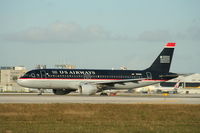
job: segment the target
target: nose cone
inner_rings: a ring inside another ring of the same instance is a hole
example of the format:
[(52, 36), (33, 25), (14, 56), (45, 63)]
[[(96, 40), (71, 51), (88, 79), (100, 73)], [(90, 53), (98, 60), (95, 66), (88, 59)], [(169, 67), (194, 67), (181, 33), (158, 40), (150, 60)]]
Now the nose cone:
[(25, 83), (24, 79), (19, 78), (17, 81), (17, 84), (23, 87), (27, 87), (25, 85)]

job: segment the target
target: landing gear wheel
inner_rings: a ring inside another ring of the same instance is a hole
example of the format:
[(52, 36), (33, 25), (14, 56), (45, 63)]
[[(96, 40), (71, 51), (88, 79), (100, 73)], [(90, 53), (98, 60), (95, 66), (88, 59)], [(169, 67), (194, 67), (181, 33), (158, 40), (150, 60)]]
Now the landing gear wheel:
[(41, 95), (42, 95), (43, 91), (44, 93), (43, 89), (38, 89), (39, 91), (38, 96)]
[(107, 93), (103, 93), (103, 92), (99, 95), (102, 96), (108, 96), (108, 94)]

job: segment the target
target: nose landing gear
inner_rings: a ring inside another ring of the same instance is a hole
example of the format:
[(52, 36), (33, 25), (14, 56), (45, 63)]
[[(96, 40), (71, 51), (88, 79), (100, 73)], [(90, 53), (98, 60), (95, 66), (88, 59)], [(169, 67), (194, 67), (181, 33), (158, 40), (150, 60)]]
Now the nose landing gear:
[(44, 90), (40, 88), (38, 89), (39, 91), (38, 96), (42, 95), (43, 92), (44, 94)]

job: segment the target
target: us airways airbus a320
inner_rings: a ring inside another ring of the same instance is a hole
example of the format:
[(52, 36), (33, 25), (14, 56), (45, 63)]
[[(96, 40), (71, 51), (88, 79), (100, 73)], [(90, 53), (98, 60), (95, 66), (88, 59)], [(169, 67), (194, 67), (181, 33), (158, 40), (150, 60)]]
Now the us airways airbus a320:
[(174, 73), (169, 72), (174, 51), (175, 43), (167, 43), (162, 51), (150, 67), (144, 70), (112, 70), (90, 69), (37, 69), (29, 71), (24, 75), (17, 80), (18, 84), (24, 87), (40, 89), (53, 89), (53, 93), (57, 95), (62, 95), (67, 94), (74, 91), (79, 90), (81, 94), (86, 95), (92, 95), (98, 92), (102, 93), (106, 90), (113, 90), (132, 89), (136, 88), (150, 85), (169, 80), (177, 77), (178, 75)]

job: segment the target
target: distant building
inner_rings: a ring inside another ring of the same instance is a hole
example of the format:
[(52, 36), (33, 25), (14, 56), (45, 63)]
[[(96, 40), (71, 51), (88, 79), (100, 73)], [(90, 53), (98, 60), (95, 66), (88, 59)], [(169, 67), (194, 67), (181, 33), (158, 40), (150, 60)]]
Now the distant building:
[(123, 66), (122, 67), (121, 65), (120, 70), (128, 70), (127, 67)]
[(200, 90), (200, 74), (190, 74), (192, 75), (184, 76), (179, 76), (179, 77), (166, 82), (160, 83), (160, 86), (163, 87), (174, 87), (175, 84), (179, 81), (180, 81), (180, 86), (183, 88), (199, 88)]
[(68, 64), (58, 64), (60, 65), (55, 65), (56, 68), (67, 69), (75, 69), (76, 67), (76, 66)]
[(36, 69), (46, 69), (47, 68), (46, 65), (42, 65), (40, 64), (36, 66)]
[[(158, 84), (149, 86), (136, 89), (136, 92), (138, 92), (151, 93), (162, 92), (160, 93), (168, 91), (169, 92), (174, 93), (172, 92), (185, 93), (200, 93), (200, 74), (196, 74), (198, 73), (194, 74), (193, 74), (185, 76), (183, 75), (184, 76), (180, 76), (177, 78), (173, 79), (166, 82), (162, 82)], [(175, 85), (178, 83), (176, 82), (180, 82), (179, 84), (179, 88), (177, 89), (176, 90)]]
[(21, 66), (17, 66), (15, 67), (0, 67), (0, 92), (28, 92), (29, 90), (28, 88), (24, 88), (20, 86), (17, 84), (17, 80), (20, 76), (24, 75), (27, 71), (25, 67)]
[(162, 87), (174, 87), (177, 82), (179, 81), (180, 83), (180, 89), (178, 90), (180, 94), (181, 93), (200, 93), (200, 74), (195, 73), (197, 74), (193, 74), (186, 76), (179, 76), (178, 78), (170, 80), (171, 81), (160, 83), (161, 88)]

